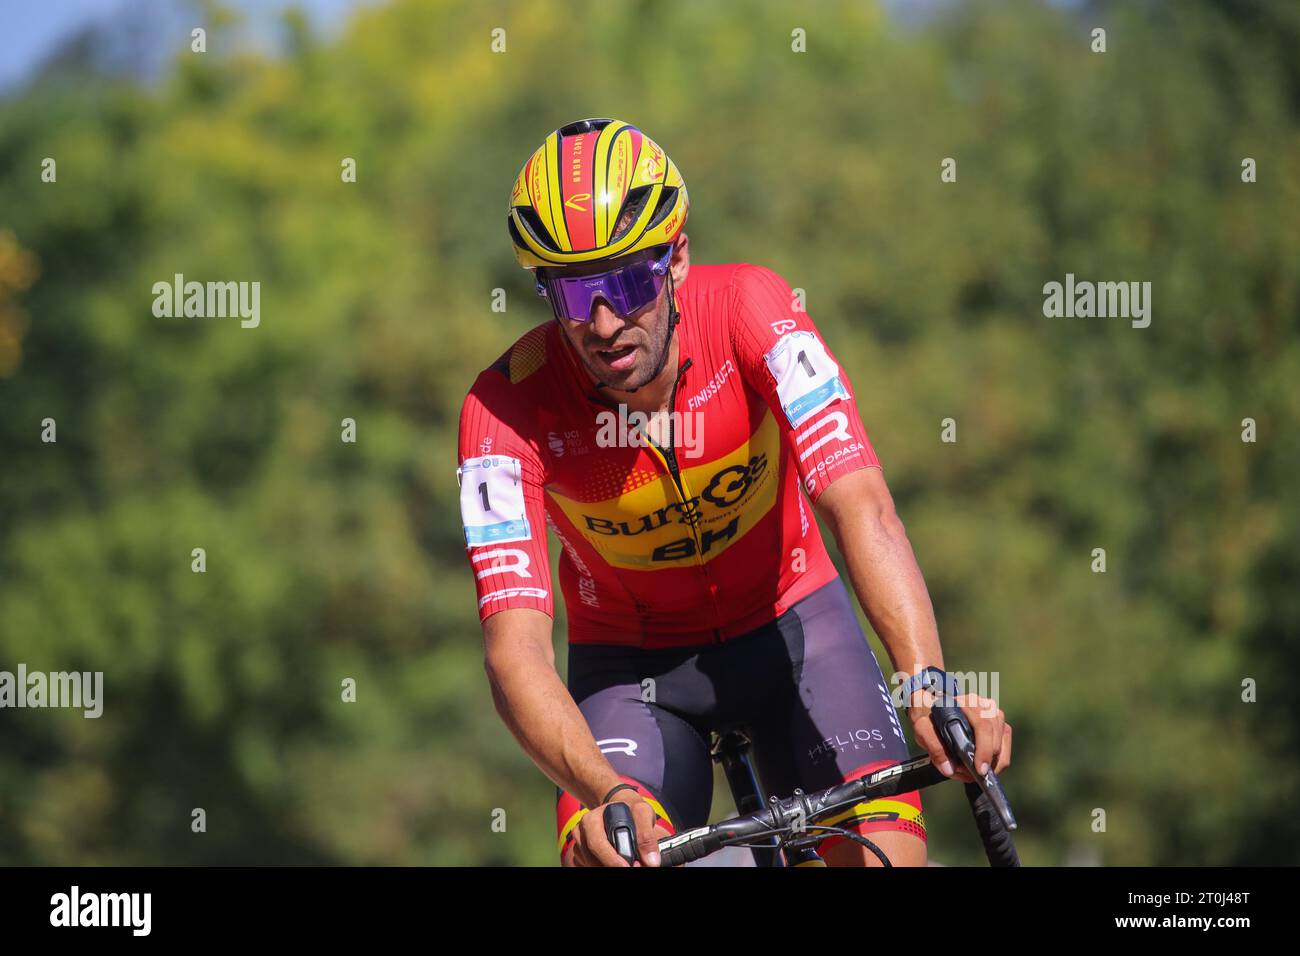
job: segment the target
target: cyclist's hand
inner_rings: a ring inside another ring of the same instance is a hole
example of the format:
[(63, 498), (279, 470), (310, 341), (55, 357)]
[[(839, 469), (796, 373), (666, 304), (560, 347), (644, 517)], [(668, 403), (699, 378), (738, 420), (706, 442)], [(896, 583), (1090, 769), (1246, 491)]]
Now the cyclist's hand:
[[(982, 773), (989, 769), (999, 774), (1010, 765), (1012, 748), (1012, 728), (994, 699), (964, 694), (955, 698), (972, 726), (975, 742), (975, 767)], [(934, 699), (932, 692), (919, 690), (913, 699), (913, 706), (908, 710), (917, 743), (926, 750), (935, 765), (945, 776), (965, 782), (973, 782), (972, 776), (945, 751), (931, 720), (929, 702)]]
[[(564, 866), (595, 867), (625, 867), (630, 866), (617, 852), (606, 837), (603, 819), (606, 805), (602, 804), (584, 815), (573, 831), (573, 848), (562, 860)], [(622, 802), (630, 807), (636, 829), (638, 861), (635, 866), (660, 866), (658, 842), (669, 835), (665, 829), (656, 825), (657, 818), (654, 810), (637, 792), (621, 789), (609, 803)]]

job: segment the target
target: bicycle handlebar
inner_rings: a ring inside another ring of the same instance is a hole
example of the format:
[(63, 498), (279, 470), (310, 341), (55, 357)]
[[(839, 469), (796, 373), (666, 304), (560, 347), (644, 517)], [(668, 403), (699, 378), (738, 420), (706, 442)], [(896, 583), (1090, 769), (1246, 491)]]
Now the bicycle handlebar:
[[(781, 833), (798, 833), (817, 820), (861, 802), (927, 787), (946, 780), (927, 755), (910, 758), (894, 766), (813, 794), (798, 792), (786, 799), (773, 798), (766, 809), (660, 840), (661, 866), (675, 866), (696, 860), (723, 847)], [(948, 753), (960, 761), (978, 782), (966, 784), (966, 791), (989, 864), (994, 867), (1019, 867), (1020, 863), (1009, 831), (1017, 828), (1007, 798), (992, 769), (982, 776), (975, 772), (973, 732), (965, 715), (958, 706), (938, 702), (931, 708), (932, 721)]]
[(989, 804), (995, 809), (1006, 829), (1014, 830), (1017, 826), (1004, 791), (992, 770), (983, 775), (978, 773), (974, 763), (975, 746), (970, 725), (962, 710), (955, 705), (936, 701), (931, 708), (932, 723), (946, 751), (959, 760), (967, 771), (977, 781), (977, 787), (988, 799)]

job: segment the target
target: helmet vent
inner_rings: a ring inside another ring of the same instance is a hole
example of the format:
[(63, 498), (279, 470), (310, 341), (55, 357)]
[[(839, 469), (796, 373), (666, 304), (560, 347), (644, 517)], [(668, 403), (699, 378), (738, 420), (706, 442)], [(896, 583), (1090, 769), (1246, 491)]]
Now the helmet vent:
[(611, 242), (615, 242), (624, 237), (640, 216), (649, 197), (652, 187), (642, 186), (630, 191), (623, 205), (615, 231), (611, 238)]
[(661, 193), (658, 205), (647, 229), (652, 229), (665, 219), (676, 203), (678, 192), (677, 187), (665, 187)]
[[(537, 212), (532, 207), (524, 206), (516, 206), (513, 210), (519, 217), (533, 239), (543, 247), (551, 251), (559, 251), (557, 244), (552, 237), (549, 229), (545, 226)], [(508, 218), (509, 227), (512, 235), (521, 247), (525, 244), (520, 236), (519, 238), (513, 218)]]
[(567, 137), (600, 130), (614, 121), (608, 118), (590, 118), (577, 121), (560, 128), (558, 132), (561, 137)]

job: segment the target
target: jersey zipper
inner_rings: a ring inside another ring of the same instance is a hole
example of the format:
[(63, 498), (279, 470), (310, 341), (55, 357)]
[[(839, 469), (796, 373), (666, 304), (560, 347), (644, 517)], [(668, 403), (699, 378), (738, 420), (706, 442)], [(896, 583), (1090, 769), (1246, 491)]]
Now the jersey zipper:
[[(662, 448), (647, 437), (649, 444), (659, 453), (670, 473), (683, 505), (691, 499), (690, 489), (685, 485), (681, 475), (675, 451), (675, 419), (671, 416), (676, 410), (676, 396), (681, 377), (692, 364), (692, 359), (688, 358), (680, 367), (671, 391), (669, 409), (669, 439), (667, 448)], [(722, 643), (720, 630), (717, 624), (722, 618), (717, 602), (717, 589), (710, 577), (701, 548), (702, 544), (697, 525), (688, 523), (695, 546), (695, 555), (698, 567), (706, 582), (714, 615), (713, 641), (716, 645)]]
[(675, 421), (670, 415), (676, 410), (676, 396), (679, 383), (686, 370), (691, 366), (693, 360), (688, 358), (678, 370), (678, 374), (674, 381), (670, 396), (669, 441), (666, 449), (655, 445), (663, 456), (673, 479), (684, 501), (687, 497), (682, 482), (675, 452)]

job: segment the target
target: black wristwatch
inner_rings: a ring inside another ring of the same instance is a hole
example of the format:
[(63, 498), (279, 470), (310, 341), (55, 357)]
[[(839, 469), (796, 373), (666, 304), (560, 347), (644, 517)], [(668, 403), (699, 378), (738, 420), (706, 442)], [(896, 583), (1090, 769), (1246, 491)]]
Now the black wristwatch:
[(914, 693), (918, 690), (927, 689), (932, 691), (941, 699), (948, 698), (950, 702), (954, 701), (958, 691), (956, 682), (952, 675), (938, 667), (931, 666), (910, 677), (903, 683), (903, 695), (904, 707), (911, 707), (910, 701)]

